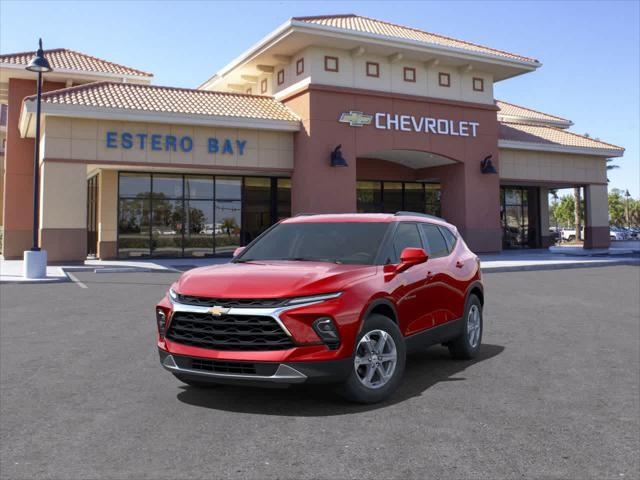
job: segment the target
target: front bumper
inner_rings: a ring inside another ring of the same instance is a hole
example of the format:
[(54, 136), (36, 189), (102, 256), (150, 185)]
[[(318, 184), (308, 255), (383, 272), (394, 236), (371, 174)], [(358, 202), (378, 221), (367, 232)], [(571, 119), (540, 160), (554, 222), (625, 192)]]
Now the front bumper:
[(184, 377), (200, 381), (208, 381), (214, 383), (257, 385), (279, 384), (284, 385), (304, 383), (336, 383), (346, 379), (353, 364), (351, 358), (337, 360), (321, 361), (291, 362), (231, 361), (178, 355), (159, 349), (160, 361), (162, 365), (166, 370)]

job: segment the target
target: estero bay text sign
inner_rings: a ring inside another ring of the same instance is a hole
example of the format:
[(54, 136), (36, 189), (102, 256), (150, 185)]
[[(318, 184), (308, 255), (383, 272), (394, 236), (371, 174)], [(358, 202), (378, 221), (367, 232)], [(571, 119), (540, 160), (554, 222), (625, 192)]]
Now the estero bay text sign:
[[(142, 150), (183, 152), (187, 153), (192, 151), (194, 143), (192, 136), (177, 136), (173, 135), (138, 133), (110, 131), (106, 133), (106, 147), (115, 149), (119, 148), (126, 149), (137, 149)], [(207, 140), (207, 149), (209, 154), (234, 154), (243, 155), (247, 141), (243, 140), (219, 139), (215, 137), (209, 137)]]

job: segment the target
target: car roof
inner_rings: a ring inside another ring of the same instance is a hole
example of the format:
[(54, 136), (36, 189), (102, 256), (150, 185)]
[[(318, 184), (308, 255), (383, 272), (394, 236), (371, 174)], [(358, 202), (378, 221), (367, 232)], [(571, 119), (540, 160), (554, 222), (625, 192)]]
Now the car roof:
[(282, 223), (321, 223), (338, 222), (387, 223), (403, 221), (410, 221), (430, 223), (446, 226), (456, 231), (455, 227), (444, 220), (434, 216), (411, 212), (399, 212), (395, 214), (387, 213), (354, 213), (332, 214), (302, 214), (283, 220)]

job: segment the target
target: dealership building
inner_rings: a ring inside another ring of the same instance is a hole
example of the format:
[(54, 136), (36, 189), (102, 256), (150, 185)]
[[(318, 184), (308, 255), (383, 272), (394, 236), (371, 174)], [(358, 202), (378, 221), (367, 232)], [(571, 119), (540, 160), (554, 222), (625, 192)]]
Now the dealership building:
[[(105, 259), (158, 256), (177, 257), (224, 255), (247, 243), (279, 219), (300, 213), (416, 211), (438, 215), (457, 226), (471, 248), (478, 252), (495, 252), (507, 248), (546, 247), (552, 242), (548, 222), (549, 190), (580, 187), (584, 198), (585, 247), (606, 247), (609, 243), (606, 159), (623, 155), (621, 147), (570, 132), (572, 121), (494, 98), (493, 84), (536, 70), (542, 65), (535, 59), (386, 22), (354, 15), (292, 18), (194, 89), (154, 86), (152, 74), (67, 49), (44, 50), (54, 71), (45, 75), (42, 100), (40, 165), (40, 240), (51, 261), (81, 261), (89, 255)], [(36, 114), (36, 75), (24, 69), (35, 52), (0, 54), (0, 101), (3, 105), (2, 251), (5, 258), (19, 258), (31, 247), (33, 200), (33, 160)]]

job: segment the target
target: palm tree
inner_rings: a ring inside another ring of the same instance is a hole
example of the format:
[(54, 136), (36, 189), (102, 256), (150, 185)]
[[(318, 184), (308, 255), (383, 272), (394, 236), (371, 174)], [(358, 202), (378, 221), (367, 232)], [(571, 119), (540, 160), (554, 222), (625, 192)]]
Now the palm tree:
[(231, 232), (237, 228), (237, 225), (234, 218), (229, 217), (222, 220), (221, 228), (226, 232), (229, 238), (231, 237)]
[[(612, 158), (606, 160), (607, 165), (606, 166), (606, 170), (608, 171), (619, 168), (619, 165), (609, 164), (609, 163), (614, 161), (614, 159), (610, 159)], [(607, 179), (608, 183), (610, 181), (608, 177)]]

